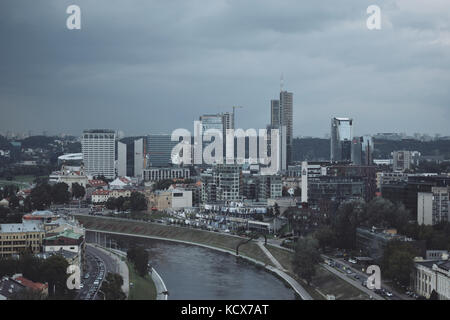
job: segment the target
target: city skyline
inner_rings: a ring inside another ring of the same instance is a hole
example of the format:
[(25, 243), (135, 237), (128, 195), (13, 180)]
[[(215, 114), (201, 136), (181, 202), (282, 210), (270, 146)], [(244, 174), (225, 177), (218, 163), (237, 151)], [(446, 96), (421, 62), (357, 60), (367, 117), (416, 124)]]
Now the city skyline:
[(450, 136), (450, 129), (447, 124), (450, 98), (447, 86), (450, 81), (450, 64), (448, 26), (450, 11), (444, 1), (433, 1), (426, 4), (420, 1), (390, 0), (381, 5), (382, 30), (370, 31), (366, 26), (368, 1), (350, 0), (338, 7), (333, 1), (324, 1), (320, 4), (302, 4), (292, 1), (279, 2), (261, 1), (256, 8), (251, 2), (175, 2), (170, 5), (156, 2), (138, 3), (117, 3), (78, 1), (83, 19), (81, 30), (70, 31), (65, 27), (67, 0), (56, 3), (32, 3), (7, 0), (0, 4), (0, 12), (4, 13), (0, 33), (4, 43), (1, 60), (0, 105), (4, 116), (0, 121), (1, 130), (78, 134), (85, 128), (118, 128), (130, 135), (169, 131), (187, 126), (201, 114), (230, 112), (233, 105), (245, 106), (236, 115), (236, 127), (247, 128), (263, 127), (270, 122), (267, 110), (279, 91), (280, 75), (284, 76), (284, 89), (297, 96), (293, 107), (294, 136), (322, 136), (328, 132), (329, 119), (334, 116), (352, 117), (357, 124), (355, 130), (359, 135), (396, 131), (411, 134), (418, 131)]

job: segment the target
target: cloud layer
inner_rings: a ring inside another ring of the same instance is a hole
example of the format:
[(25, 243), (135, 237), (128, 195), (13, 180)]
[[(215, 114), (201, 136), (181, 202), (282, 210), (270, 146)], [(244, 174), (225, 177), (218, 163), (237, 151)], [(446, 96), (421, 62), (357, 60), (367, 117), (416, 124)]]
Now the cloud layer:
[[(446, 0), (379, 0), (382, 16), (382, 31), (369, 31), (366, 27), (366, 8), (377, 1), (353, 0), (330, 1), (262, 0), (144, 0), (48, 1), (1, 0), (0, 5), (0, 112), (0, 130), (25, 131), (79, 134), (83, 128), (108, 128), (121, 129), (128, 135), (165, 132), (181, 127), (192, 129), (192, 121), (205, 113), (230, 111), (233, 105), (245, 106), (237, 111), (237, 126), (263, 128), (269, 121), (270, 100), (277, 97), (280, 87), (280, 74), (284, 75), (284, 89), (294, 92), (294, 135), (321, 136), (328, 132), (331, 116), (349, 116), (355, 118), (355, 133), (360, 134), (380, 132), (424, 132), (450, 135), (449, 118), (450, 96), (450, 7)], [(82, 29), (77, 31), (66, 30), (66, 8), (72, 4), (80, 5), (82, 14)]]

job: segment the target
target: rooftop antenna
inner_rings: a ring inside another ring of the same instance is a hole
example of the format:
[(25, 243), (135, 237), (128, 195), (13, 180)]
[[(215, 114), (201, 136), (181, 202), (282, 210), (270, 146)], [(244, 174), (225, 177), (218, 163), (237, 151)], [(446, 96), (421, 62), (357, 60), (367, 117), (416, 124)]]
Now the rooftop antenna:
[(284, 77), (283, 73), (281, 73), (280, 82), (280, 92), (282, 92), (284, 87)]

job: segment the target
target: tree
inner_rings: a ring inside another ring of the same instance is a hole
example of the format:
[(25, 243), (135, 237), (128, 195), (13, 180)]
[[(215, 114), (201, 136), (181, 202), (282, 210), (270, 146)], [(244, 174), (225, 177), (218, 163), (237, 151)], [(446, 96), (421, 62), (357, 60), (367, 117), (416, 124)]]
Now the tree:
[(69, 202), (70, 200), (70, 192), (68, 191), (69, 187), (66, 183), (62, 182), (61, 183), (57, 183), (55, 184), (51, 187), (51, 191), (52, 201), (57, 204), (65, 204)]
[(51, 202), (52, 202), (51, 189), (52, 189), (50, 185), (46, 184), (39, 184), (34, 188), (33, 188), (30, 194), (31, 208), (32, 209), (43, 210), (49, 206), (50, 206)]
[(307, 282), (309, 284), (316, 272), (316, 265), (322, 260), (318, 251), (318, 245), (317, 240), (310, 238), (302, 238), (297, 241), (295, 248), (293, 259), (293, 263), (294, 271), (299, 277), (305, 279)]
[(376, 197), (366, 205), (363, 222), (368, 227), (375, 226), (385, 228), (393, 227), (397, 229), (401, 232), (405, 229), (408, 223), (409, 219), (409, 211), (406, 210), (403, 204), (395, 204), (388, 200), (380, 197)]
[(147, 250), (140, 246), (133, 246), (128, 249), (127, 254), (127, 259), (133, 263), (139, 275), (144, 276), (148, 274), (149, 270), (148, 264), (149, 258), (149, 254)]
[(44, 263), (42, 259), (37, 258), (30, 253), (28, 253), (21, 256), (19, 260), (20, 269), (24, 277), (33, 281), (38, 282), (45, 282), (45, 278), (43, 272)]
[(314, 236), (318, 241), (319, 247), (322, 249), (331, 248), (329, 247), (334, 247), (336, 243), (336, 236), (334, 232), (330, 226), (322, 226), (320, 229), (315, 232)]
[(46, 296), (43, 292), (39, 290), (35, 290), (27, 288), (23, 289), (23, 290), (13, 293), (10, 297), (11, 300), (45, 300)]
[(119, 211), (123, 211), (124, 201), (125, 203), (125, 198), (123, 196), (119, 196), (119, 197), (115, 199), (115, 206)]
[(383, 272), (384, 277), (398, 281), (405, 286), (409, 285), (411, 272), (413, 271), (414, 265), (414, 257), (419, 255), (418, 250), (410, 244), (412, 243), (400, 241), (394, 240), (389, 242), (384, 249), (383, 255), (381, 260), (381, 264)]
[(43, 276), (47, 283), (48, 281), (49, 291), (49, 297), (61, 296), (65, 293), (66, 287), (66, 282), (68, 277), (67, 270), (69, 265), (67, 261), (63, 256), (59, 255), (53, 255), (44, 261), (43, 266)]
[(19, 268), (19, 262), (18, 260), (11, 257), (8, 257), (4, 258), (0, 258), (0, 277), (7, 276), (11, 276), (15, 274)]
[(20, 203), (19, 199), (16, 195), (12, 195), (10, 198), (9, 203), (9, 208), (12, 208), (10, 209), (15, 210), (19, 208), (20, 207)]
[(139, 192), (132, 192), (130, 198), (130, 206), (131, 210), (136, 211), (143, 211), (147, 210), (147, 200), (144, 194), (143, 194)]
[(349, 202), (345, 202), (340, 205), (337, 211), (336, 216), (332, 224), (333, 230), (336, 235), (337, 239), (336, 243), (337, 247), (347, 249), (351, 249), (355, 248), (356, 244), (356, 229), (360, 224), (361, 220), (363, 219), (364, 207), (364, 202), (360, 201), (353, 201)]
[(112, 210), (116, 209), (116, 199), (112, 197), (109, 197), (105, 205), (107, 209)]
[(101, 290), (104, 294), (106, 300), (124, 300), (126, 297), (125, 293), (122, 291), (123, 279), (121, 275), (116, 273), (111, 273), (109, 271), (105, 279), (102, 284), (101, 289)]
[(85, 195), (85, 188), (81, 185), (77, 183), (73, 183), (72, 186), (72, 197), (76, 199), (80, 199), (84, 197)]

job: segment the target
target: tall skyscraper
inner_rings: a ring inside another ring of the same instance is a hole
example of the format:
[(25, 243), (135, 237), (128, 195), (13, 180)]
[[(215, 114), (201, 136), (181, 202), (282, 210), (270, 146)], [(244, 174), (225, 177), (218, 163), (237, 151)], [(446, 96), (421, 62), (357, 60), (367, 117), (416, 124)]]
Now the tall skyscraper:
[(280, 124), (280, 101), (278, 100), (271, 100), (271, 123), (270, 123), (272, 127), (278, 127)]
[(116, 175), (115, 170), (116, 144), (116, 133), (112, 130), (95, 129), (93, 130), (87, 130), (83, 131), (82, 142), (82, 150), (84, 167), (88, 175), (97, 176), (102, 175), (109, 179), (114, 179)]
[(373, 164), (373, 153), (374, 147), (373, 140), (371, 136), (363, 136), (362, 139), (362, 151), (363, 157), (362, 162), (364, 165), (369, 166)]
[(165, 167), (172, 166), (172, 162), (171, 155), (172, 149), (179, 143), (176, 141), (171, 141), (171, 134), (151, 134), (147, 136), (147, 155), (148, 159), (147, 164), (148, 167)]
[(352, 164), (359, 165), (363, 164), (362, 163), (363, 155), (362, 144), (363, 138), (361, 137), (355, 137), (352, 139), (351, 152), (351, 160)]
[(146, 150), (147, 146), (145, 138), (125, 138), (118, 142), (118, 153), (117, 168), (118, 176), (127, 176), (132, 177), (143, 178), (143, 171), (146, 167)]
[(331, 161), (352, 161), (352, 151), (353, 129), (353, 119), (349, 118), (341, 118), (333, 117), (331, 120), (331, 139), (330, 143), (331, 149), (330, 155), (331, 157)]
[(280, 133), (281, 139), (285, 144), (286, 148), (282, 147), (279, 152), (284, 151), (286, 155), (280, 157), (282, 162), (280, 167), (286, 169), (288, 165), (292, 163), (293, 137), (293, 93), (285, 91), (280, 91), (280, 100), (271, 100), (271, 121), (270, 128), (275, 129), (280, 129)]
[(280, 91), (280, 121), (281, 125), (286, 127), (286, 162), (287, 160), (286, 166), (292, 163), (292, 155), (293, 133), (293, 93), (285, 91)]

